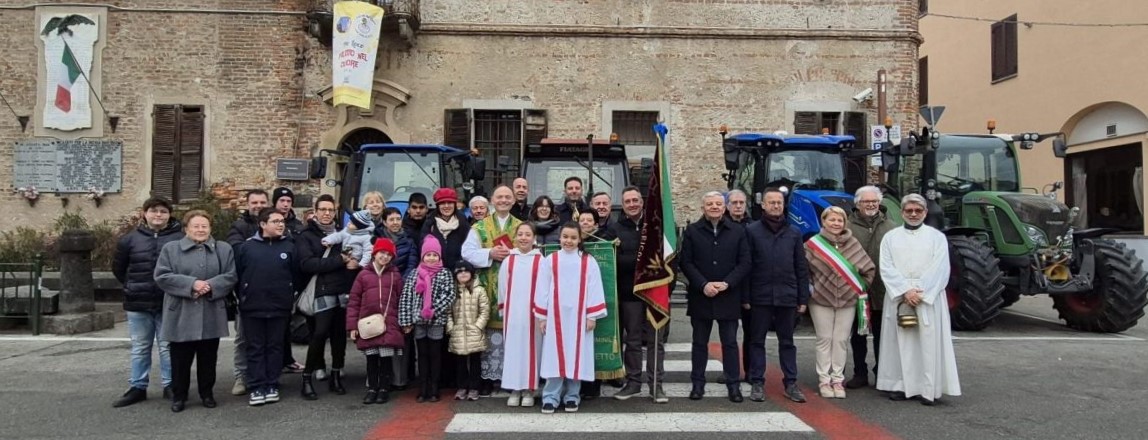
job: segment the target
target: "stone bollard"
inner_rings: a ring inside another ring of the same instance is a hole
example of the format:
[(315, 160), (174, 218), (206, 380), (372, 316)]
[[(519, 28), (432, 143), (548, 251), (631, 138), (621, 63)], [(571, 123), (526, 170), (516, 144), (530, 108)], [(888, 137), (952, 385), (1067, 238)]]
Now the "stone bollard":
[(95, 239), (91, 232), (83, 230), (67, 230), (59, 237), (57, 244), (60, 255), (60, 290), (57, 297), (59, 314), (42, 316), (43, 332), (55, 334), (71, 334), (91, 332), (112, 328), (114, 324), (114, 314), (111, 310), (97, 311), (95, 306), (94, 285), (92, 270), (91, 253), (95, 246)]
[(94, 297), (94, 285), (92, 273), (91, 251), (95, 249), (95, 238), (91, 232), (84, 230), (67, 230), (62, 234), (57, 243), (60, 260), (60, 277), (59, 312), (66, 314), (91, 312), (95, 310)]

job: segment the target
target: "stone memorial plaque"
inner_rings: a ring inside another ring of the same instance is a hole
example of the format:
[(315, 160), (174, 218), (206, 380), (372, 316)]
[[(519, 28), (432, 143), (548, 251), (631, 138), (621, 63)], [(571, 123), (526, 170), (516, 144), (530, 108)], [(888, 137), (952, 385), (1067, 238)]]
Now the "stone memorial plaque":
[(52, 190), (57, 186), (57, 169), (56, 165), (57, 157), (56, 147), (53, 141), (49, 142), (35, 141), (23, 141), (16, 144), (13, 166), (13, 187), (18, 188), (35, 186), (40, 192)]
[(88, 193), (92, 188), (109, 193), (122, 191), (122, 141), (97, 139), (59, 140), (51, 139), (31, 139), (17, 142), (14, 164), (14, 186), (18, 187), (35, 185), (40, 192), (79, 193)]

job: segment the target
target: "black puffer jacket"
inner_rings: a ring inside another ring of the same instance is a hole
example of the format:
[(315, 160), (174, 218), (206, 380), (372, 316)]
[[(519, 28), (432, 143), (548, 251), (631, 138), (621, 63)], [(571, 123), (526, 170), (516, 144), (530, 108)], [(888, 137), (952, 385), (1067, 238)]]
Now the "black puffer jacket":
[(802, 236), (796, 227), (790, 225), (787, 220), (778, 232), (772, 231), (764, 222), (759, 220), (746, 227), (752, 262), (748, 303), (755, 306), (795, 307), (808, 304), (810, 281), (808, 267)]
[(184, 238), (181, 222), (171, 219), (163, 230), (157, 232), (144, 225), (139, 226), (136, 230), (123, 236), (118, 243), (113, 263), (113, 273), (124, 287), (124, 311), (153, 312), (162, 310), (164, 292), (156, 286), (153, 274), (160, 251), (165, 244)]
[(294, 240), (290, 237), (279, 237), (268, 240), (258, 233), (237, 249), (236, 268), (239, 279), (236, 289), (239, 299), (239, 310), (246, 316), (261, 318), (286, 317), (290, 315), (295, 291), (301, 290), (303, 286), (298, 287), (299, 271)]
[(226, 240), (236, 251), (248, 238), (252, 238), (259, 229), (259, 223), (257, 218), (245, 211), (240, 216), (231, 226)]
[(303, 290), (313, 275), (318, 275), (315, 291), (315, 297), (348, 294), (359, 270), (348, 270), (341, 254), (342, 248), (340, 244), (333, 245), (327, 257), (323, 258), (326, 248), (320, 241), (326, 235), (313, 220), (295, 239), (296, 253), (295, 257), (299, 263), (302, 275), (302, 284), (298, 290)]
[(429, 214), (424, 224), (422, 233), (418, 243), (419, 247), (417, 251), (419, 255), (418, 259), (421, 261), (421, 246), (422, 240), (429, 235), (433, 235), (440, 243), (442, 247), (442, 253), (441, 257), (444, 267), (451, 268), (455, 267), (462, 259), (461, 252), (462, 246), (468, 236), (471, 226), (469, 222), (457, 209), (452, 216), (458, 219), (458, 227), (446, 237), (444, 237), (435, 220), (437, 213), (433, 211)]
[(636, 223), (624, 215), (616, 222), (609, 224), (609, 232), (619, 240), (616, 257), (618, 299), (622, 302), (633, 302), (642, 301), (633, 292), (634, 275), (636, 271), (637, 261), (637, 254), (641, 239), (642, 220)]

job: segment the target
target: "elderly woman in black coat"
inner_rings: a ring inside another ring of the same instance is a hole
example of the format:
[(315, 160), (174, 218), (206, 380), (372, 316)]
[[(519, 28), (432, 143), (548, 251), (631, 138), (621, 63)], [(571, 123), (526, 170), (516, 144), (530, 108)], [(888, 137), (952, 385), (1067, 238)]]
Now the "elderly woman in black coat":
[(713, 322), (717, 321), (722, 350), (722, 359), (728, 398), (735, 403), (743, 401), (739, 385), (740, 367), (736, 333), (743, 303), (742, 280), (749, 274), (751, 261), (748, 242), (743, 227), (725, 217), (724, 196), (717, 191), (703, 195), (704, 218), (687, 226), (682, 238), (679, 258), (680, 266), (688, 279), (687, 312), (693, 329), (691, 381), (693, 385), (689, 396), (690, 400), (700, 400), (704, 394), (706, 364), (708, 360), (708, 348)]

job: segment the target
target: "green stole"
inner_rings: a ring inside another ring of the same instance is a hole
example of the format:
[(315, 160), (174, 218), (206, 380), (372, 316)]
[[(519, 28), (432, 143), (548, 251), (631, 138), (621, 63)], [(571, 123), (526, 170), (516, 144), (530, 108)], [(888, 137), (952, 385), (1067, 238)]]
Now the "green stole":
[[(478, 277), (487, 290), (489, 302), (490, 312), (487, 329), (502, 329), (503, 324), (498, 309), (498, 279), (501, 262), (492, 260), (488, 268), (478, 270)], [(485, 249), (494, 248), (494, 241), (505, 235), (512, 240), (514, 231), (523, 223), (511, 214), (505, 228), (500, 229), (496, 220), (497, 214), (492, 213), (471, 228), (477, 232), (481, 245)]]

